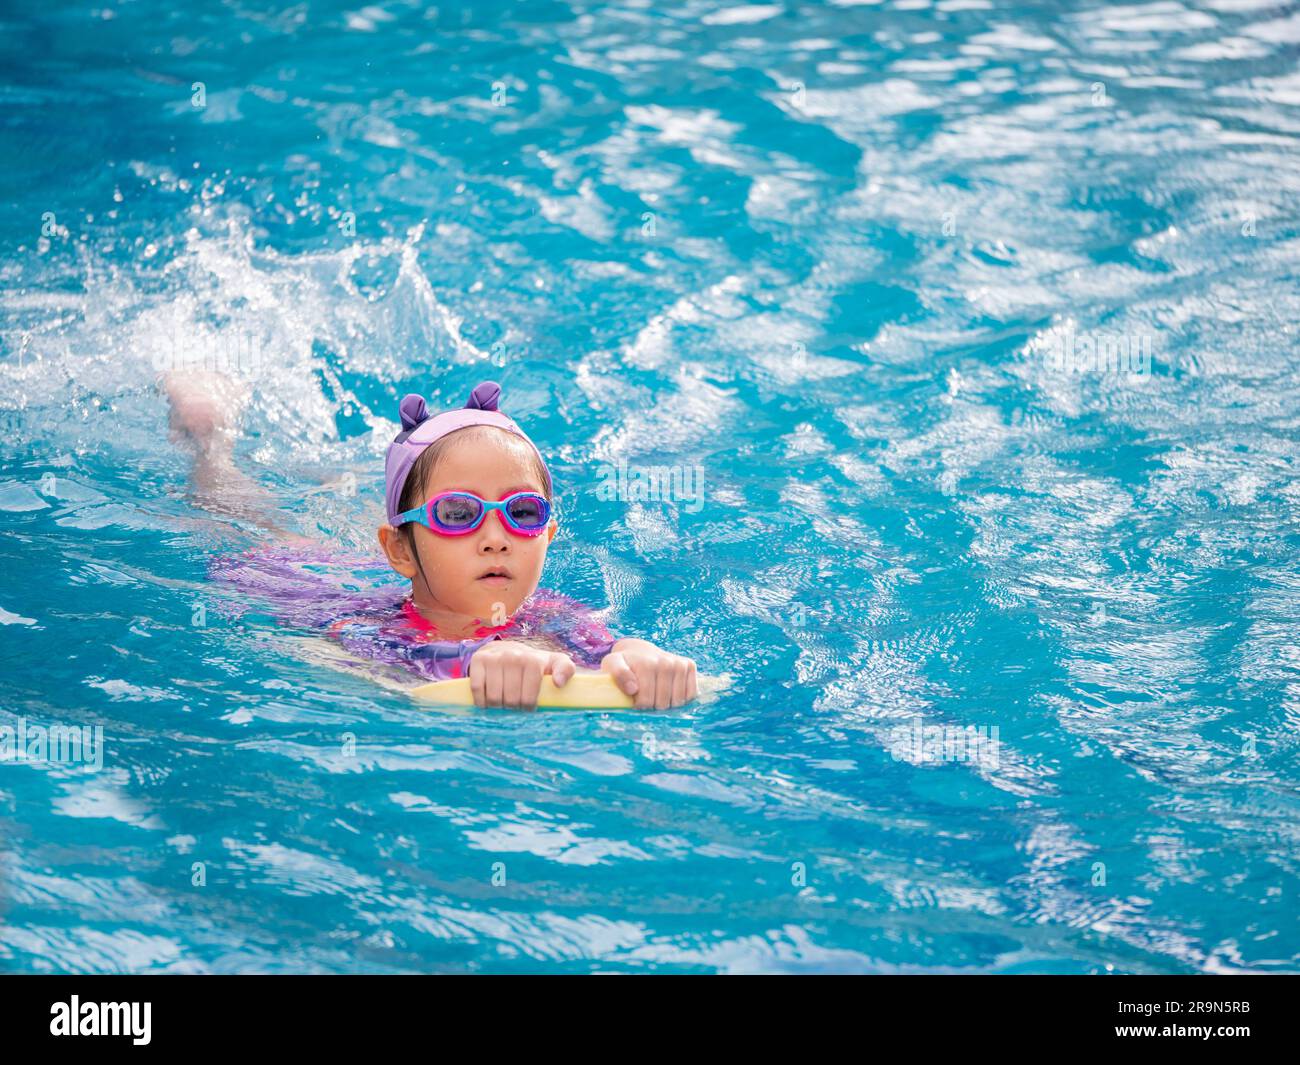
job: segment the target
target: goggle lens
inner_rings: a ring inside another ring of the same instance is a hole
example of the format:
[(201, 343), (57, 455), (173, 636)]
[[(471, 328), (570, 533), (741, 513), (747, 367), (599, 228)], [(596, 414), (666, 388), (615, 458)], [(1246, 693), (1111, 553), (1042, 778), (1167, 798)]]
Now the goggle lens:
[(510, 517), (518, 526), (529, 529), (534, 529), (546, 524), (545, 501), (536, 496), (520, 496), (510, 501), (506, 509)]
[(438, 501), (436, 507), (436, 520), (445, 527), (455, 529), (466, 528), (476, 523), (484, 510), (477, 500), (464, 496), (447, 496)]

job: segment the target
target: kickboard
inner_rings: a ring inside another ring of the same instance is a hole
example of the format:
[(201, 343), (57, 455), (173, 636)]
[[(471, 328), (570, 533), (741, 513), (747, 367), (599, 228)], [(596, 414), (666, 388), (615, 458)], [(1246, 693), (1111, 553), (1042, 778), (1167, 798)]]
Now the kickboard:
[[(556, 688), (550, 675), (542, 677), (538, 701), (539, 708), (615, 709), (630, 709), (634, 707), (634, 698), (622, 692), (608, 674), (578, 672), (561, 688)], [(473, 707), (474, 703), (469, 678), (462, 678), (428, 683), (408, 690), (410, 697), (420, 702), (444, 706)], [(729, 677), (699, 677), (696, 682), (702, 700), (711, 697), (728, 686)]]

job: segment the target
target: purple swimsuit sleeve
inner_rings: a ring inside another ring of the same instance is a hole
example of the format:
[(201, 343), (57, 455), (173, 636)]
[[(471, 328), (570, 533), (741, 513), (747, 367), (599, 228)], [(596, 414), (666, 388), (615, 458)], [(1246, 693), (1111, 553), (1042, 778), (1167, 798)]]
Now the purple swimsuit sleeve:
[(534, 597), (532, 605), (537, 617), (537, 627), (564, 648), (579, 666), (592, 669), (598, 668), (604, 657), (610, 653), (618, 637), (612, 633), (594, 611), (568, 596), (540, 589)]
[(249, 608), (248, 597), (265, 603), (281, 623), (306, 627), (325, 627), (340, 617), (365, 613), (391, 613), (402, 597), (403, 588), (393, 580), (393, 574), (374, 559), (350, 556), (322, 549), (302, 548), (276, 544), (239, 553), (218, 555), (209, 560), (209, 578), (241, 596), (229, 605), (234, 614), (242, 613)]

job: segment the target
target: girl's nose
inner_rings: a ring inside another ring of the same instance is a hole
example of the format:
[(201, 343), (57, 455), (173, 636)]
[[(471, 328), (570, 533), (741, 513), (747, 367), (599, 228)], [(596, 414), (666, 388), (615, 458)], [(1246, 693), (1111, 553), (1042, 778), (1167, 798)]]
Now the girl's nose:
[(502, 526), (497, 515), (491, 514), (484, 522), (479, 531), (479, 538), (478, 549), (480, 553), (508, 553), (510, 546), (510, 537)]

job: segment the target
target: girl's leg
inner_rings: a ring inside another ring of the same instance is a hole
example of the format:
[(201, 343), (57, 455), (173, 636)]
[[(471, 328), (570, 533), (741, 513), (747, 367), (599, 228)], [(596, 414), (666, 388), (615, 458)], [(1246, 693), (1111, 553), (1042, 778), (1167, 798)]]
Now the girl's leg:
[(188, 444), (196, 455), (191, 477), (193, 500), (208, 512), (254, 523), (281, 536), (291, 536), (279, 525), (277, 504), (270, 492), (238, 468), (233, 458), (238, 415), (247, 400), (247, 389), (221, 374), (198, 370), (174, 370), (163, 376), (161, 384), (170, 404), (170, 423), (173, 439)]

